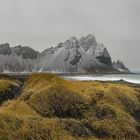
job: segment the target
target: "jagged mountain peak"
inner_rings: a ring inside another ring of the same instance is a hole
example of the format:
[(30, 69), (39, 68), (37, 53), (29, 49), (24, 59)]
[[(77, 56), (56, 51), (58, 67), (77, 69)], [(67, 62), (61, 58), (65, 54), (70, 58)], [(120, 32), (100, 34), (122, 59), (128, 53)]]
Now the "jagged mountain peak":
[(124, 66), (124, 63), (120, 60), (118, 59), (116, 62), (116, 64), (119, 64)]
[(117, 69), (122, 72), (130, 73), (131, 71), (126, 67), (122, 61), (118, 59), (118, 60), (113, 62), (113, 66)]
[(122, 67), (125, 67), (124, 63), (120, 60), (118, 58), (118, 60), (113, 62), (114, 65), (118, 65)]
[(97, 42), (94, 35), (92, 34), (87, 35), (85, 38), (85, 36), (81, 37), (79, 41), (79, 45), (82, 46), (85, 51), (86, 51), (91, 47), (95, 47), (93, 46), (97, 45)]
[(95, 39), (95, 38), (94, 34), (88, 34), (87, 36), (83, 36), (79, 39), (81, 40), (82, 39)]
[(73, 37), (70, 37), (67, 41), (71, 42), (75, 42), (79, 40), (77, 38), (72, 36)]
[(4, 43), (6, 44), (1, 44), (0, 47), (0, 54), (5, 55), (9, 55), (11, 53), (11, 49), (9, 43)]
[(19, 45), (11, 48), (13, 53), (15, 53), (20, 56), (21, 56), (25, 59), (37, 59), (37, 57), (39, 54), (39, 52), (27, 46), (23, 46)]
[(78, 47), (78, 39), (75, 37), (70, 37), (68, 40), (63, 43), (59, 44), (57, 47), (57, 48), (61, 46), (62, 47), (64, 47), (68, 49), (74, 48)]
[(87, 38), (95, 38), (95, 35), (93, 34), (89, 34), (88, 33)]

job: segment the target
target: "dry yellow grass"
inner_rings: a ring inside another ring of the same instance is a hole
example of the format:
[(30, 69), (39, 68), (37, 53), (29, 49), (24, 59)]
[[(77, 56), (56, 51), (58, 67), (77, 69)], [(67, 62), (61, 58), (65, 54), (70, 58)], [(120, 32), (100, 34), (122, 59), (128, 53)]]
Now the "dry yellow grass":
[(14, 84), (16, 84), (12, 81), (10, 80), (6, 80), (2, 79), (4, 80), (0, 80), (0, 92), (2, 92), (6, 90), (8, 90), (8, 88)]
[(20, 118), (36, 117), (39, 117), (39, 115), (28, 105), (23, 101), (19, 101), (18, 99), (16, 100), (10, 100), (3, 104), (1, 108), (0, 106), (0, 114), (4, 114), (10, 116), (12, 116)]
[(86, 140), (107, 139), (134, 139), (136, 140), (140, 138), (139, 131), (140, 133), (140, 125), (139, 123), (140, 119), (139, 115), (140, 111), (140, 87), (127, 84), (111, 83), (91, 82), (69, 81), (64, 80), (64, 79), (52, 74), (32, 74), (29, 78), (25, 85), (22, 95), (18, 99), (11, 101), (7, 102), (0, 107), (0, 139), (7, 139), (5, 138), (17, 139), (17, 137), (21, 139), (31, 139), (62, 140), (60, 139), (69, 140)]

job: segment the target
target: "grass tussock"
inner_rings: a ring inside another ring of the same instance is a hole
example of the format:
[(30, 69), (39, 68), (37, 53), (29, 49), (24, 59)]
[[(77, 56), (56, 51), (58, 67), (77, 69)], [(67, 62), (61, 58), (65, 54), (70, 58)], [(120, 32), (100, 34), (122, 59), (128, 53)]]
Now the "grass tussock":
[(6, 79), (0, 79), (0, 104), (1, 104), (5, 101), (9, 99), (15, 98), (18, 94), (20, 90), (19, 84), (14, 81)]
[(86, 108), (86, 102), (80, 95), (73, 92), (69, 90), (62, 86), (58, 85), (56, 87), (56, 85), (48, 88), (47, 91), (42, 92), (42, 91), (30, 97), (31, 98), (27, 101), (29, 105), (33, 107), (37, 112), (45, 117), (51, 117), (56, 116), (61, 118), (62, 117), (73, 117), (78, 118), (82, 117), (84, 112), (85, 112)]
[(7, 90), (14, 84), (13, 81), (7, 80), (6, 80), (2, 79), (4, 80), (0, 80), (0, 92), (5, 92), (3, 91)]
[(22, 95), (18, 99), (4, 103), (0, 108), (0, 135), (0, 139), (4, 139), (8, 138), (15, 139), (37, 139), (58, 140), (65, 139), (70, 140), (74, 140), (109, 139), (139, 139), (140, 137), (139, 132), (140, 134), (140, 93), (139, 87), (132, 86), (128, 84), (111, 83), (91, 82), (67, 81), (55, 75), (51, 74), (32, 74), (29, 78), (24, 87)]
[(10, 116), (15, 116), (21, 118), (35, 117), (39, 117), (39, 115), (28, 105), (23, 101), (15, 100), (10, 100), (6, 102), (5, 102), (1, 108), (0, 106), (0, 114), (4, 114)]

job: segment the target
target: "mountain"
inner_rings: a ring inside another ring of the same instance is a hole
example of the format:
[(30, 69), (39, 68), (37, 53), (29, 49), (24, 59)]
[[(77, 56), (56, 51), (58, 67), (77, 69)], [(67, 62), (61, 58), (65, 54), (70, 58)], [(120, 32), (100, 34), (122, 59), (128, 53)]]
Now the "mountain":
[(21, 46), (11, 47), (8, 43), (0, 45), (0, 72), (45, 72), (66, 73), (119, 73), (120, 71), (116, 65), (112, 63), (111, 57), (108, 51), (104, 46), (103, 44), (98, 44), (96, 40), (94, 35), (90, 34), (89, 35), (81, 37), (80, 39), (73, 37), (70, 38), (64, 42), (60, 43), (55, 47), (48, 48), (42, 52), (40, 53), (33, 49), (27, 46)]
[(122, 61), (118, 60), (118, 61), (115, 62), (115, 60), (112, 65), (121, 72), (130, 73), (132, 72), (126, 67)]
[(94, 73), (106, 73), (106, 72), (110, 73), (114, 72), (118, 72), (112, 65), (111, 58), (107, 50), (102, 44), (98, 44), (95, 39), (94, 35), (89, 35), (85, 37), (82, 37), (78, 40), (77, 38), (73, 37), (70, 38), (65, 42), (58, 44), (56, 47), (47, 49), (41, 53), (41, 58), (40, 56), (39, 64), (37, 70), (40, 71), (49, 71), (66, 73), (68, 72), (85, 73), (89, 72)]
[(0, 72), (28, 72), (35, 71), (36, 59), (38, 58), (39, 52), (36, 51), (29, 47), (15, 46), (17, 47), (9, 47), (11, 46), (8, 43), (0, 45)]

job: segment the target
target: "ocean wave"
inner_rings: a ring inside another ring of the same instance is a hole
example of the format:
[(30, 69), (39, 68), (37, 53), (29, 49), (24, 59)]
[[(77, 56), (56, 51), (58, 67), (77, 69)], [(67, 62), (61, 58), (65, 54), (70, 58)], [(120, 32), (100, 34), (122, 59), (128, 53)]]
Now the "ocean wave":
[(127, 76), (129, 77), (118, 77), (114, 76), (116, 77), (104, 76), (67, 76), (63, 78), (71, 80), (84, 81), (118, 81), (123, 80), (130, 83), (140, 84), (140, 79), (134, 79), (135, 77), (134, 78), (132, 77)]

